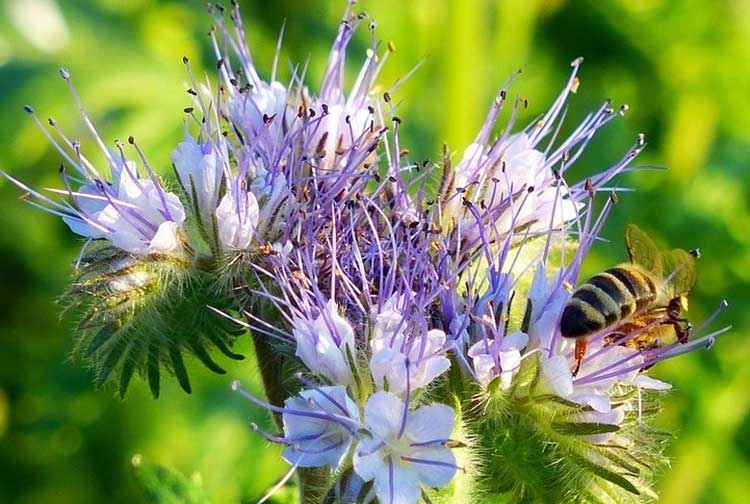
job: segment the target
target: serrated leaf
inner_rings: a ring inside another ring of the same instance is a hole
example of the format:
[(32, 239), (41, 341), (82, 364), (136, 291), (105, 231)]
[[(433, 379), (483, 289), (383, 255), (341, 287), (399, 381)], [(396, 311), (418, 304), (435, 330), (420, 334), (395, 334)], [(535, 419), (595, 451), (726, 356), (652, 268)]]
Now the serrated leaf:
[(189, 347), (193, 350), (194, 355), (210, 370), (218, 374), (226, 374), (226, 371), (217, 364), (210, 356), (206, 350), (200, 342), (195, 340), (193, 340), (188, 343)]
[(126, 393), (131, 379), (136, 369), (139, 360), (139, 356), (142, 350), (140, 346), (133, 344), (125, 357), (120, 374), (119, 391), (120, 398), (124, 399)]
[[(215, 333), (209, 333), (208, 337), (220, 352), (229, 358), (235, 360), (244, 360), (245, 357), (243, 355), (232, 352), (228, 347), (222, 338)], [(239, 334), (243, 334), (245, 332), (243, 328)]]
[(96, 377), (96, 385), (98, 389), (106, 382), (109, 376), (116, 366), (119, 360), (126, 348), (128, 343), (126, 339), (121, 338), (111, 345), (112, 346), (104, 351), (106, 355)]
[(602, 423), (587, 423), (565, 422), (552, 422), (551, 426), (557, 433), (570, 435), (583, 436), (602, 434), (616, 432), (621, 429), (618, 425)]
[(190, 394), (192, 391), (187, 371), (179, 347), (174, 344), (169, 347), (169, 353), (173, 371), (180, 385), (186, 393)]
[(147, 364), (147, 372), (149, 387), (154, 398), (157, 399), (160, 393), (160, 354), (158, 346), (152, 346), (149, 350)]
[(90, 341), (85, 352), (84, 356), (89, 357), (92, 355), (116, 332), (117, 328), (114, 324), (106, 324), (98, 331)]

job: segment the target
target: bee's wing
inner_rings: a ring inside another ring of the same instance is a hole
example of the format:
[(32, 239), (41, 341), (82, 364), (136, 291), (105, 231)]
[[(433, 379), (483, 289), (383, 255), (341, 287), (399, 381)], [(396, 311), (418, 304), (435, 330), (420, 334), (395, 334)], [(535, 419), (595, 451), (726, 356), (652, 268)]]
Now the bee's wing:
[(662, 257), (665, 276), (672, 276), (670, 283), (676, 295), (687, 295), (691, 292), (696, 280), (696, 258), (691, 254), (681, 249), (675, 249), (670, 252), (665, 252)]
[(662, 261), (662, 255), (653, 240), (642, 230), (634, 224), (628, 224), (625, 228), (625, 240), (628, 253), (631, 262), (639, 265), (658, 276), (661, 277), (663, 272)]

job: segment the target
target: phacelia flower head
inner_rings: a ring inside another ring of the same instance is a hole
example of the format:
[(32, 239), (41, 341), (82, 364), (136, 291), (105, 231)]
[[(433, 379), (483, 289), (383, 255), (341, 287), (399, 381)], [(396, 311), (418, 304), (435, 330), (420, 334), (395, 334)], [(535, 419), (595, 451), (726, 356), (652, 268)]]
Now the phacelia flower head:
[(138, 169), (136, 163), (126, 158), (124, 147), (117, 142), (117, 152), (107, 148), (83, 108), (72, 84), (69, 72), (63, 68), (60, 73), (69, 88), (91, 135), (107, 160), (109, 177), (107, 177), (82, 153), (80, 141), (70, 139), (59, 129), (56, 121), (50, 117), (48, 130), (39, 120), (33, 108), (26, 106), (25, 110), (76, 174), (70, 174), (64, 163), (60, 168), (63, 189), (48, 189), (50, 193), (69, 197), (62, 201), (40, 193), (2, 171), (6, 177), (31, 195), (29, 203), (61, 217), (73, 232), (91, 241), (106, 240), (116, 247), (126, 252), (141, 255), (156, 253), (183, 255), (185, 239), (181, 228), (185, 220), (185, 212), (180, 198), (165, 189), (132, 137), (128, 139), (142, 162), (142, 170)]
[[(502, 87), (474, 141), (455, 162), (446, 148), (442, 164), (414, 163), (399, 139), (402, 118), (394, 115), (390, 89), (377, 96), (376, 79), (394, 44), (382, 52), (374, 36), (353, 85), (344, 83), (345, 60), (357, 27), (368, 19), (347, 9), (337, 32), (320, 87), (306, 81), (306, 70), (295, 67), (287, 85), (277, 75), (281, 36), (271, 72), (258, 71), (251, 54), (236, 1), (227, 20), (223, 6), (209, 5), (214, 24), (209, 34), (216, 61), (217, 83), (196, 81), (187, 57), (183, 59), (190, 82), (184, 139), (171, 155), (180, 195), (168, 191), (130, 137), (139, 165), (128, 158), (123, 144), (108, 150), (70, 87), (86, 126), (108, 162), (107, 176), (82, 154), (80, 143), (65, 136), (51, 119), (46, 129), (29, 106), (27, 111), (64, 158), (62, 200), (45, 195), (6, 175), (32, 196), (27, 201), (61, 217), (74, 232), (96, 245), (81, 255), (65, 304), (82, 311), (75, 353), (89, 360), (100, 386), (116, 376), (123, 397), (133, 375), (145, 376), (156, 398), (163, 369), (174, 375), (184, 390), (191, 390), (183, 354), (189, 353), (217, 373), (225, 373), (208, 352), (212, 347), (232, 359), (242, 359), (229, 348), (240, 327), (250, 328), (268, 402), (232, 385), (253, 403), (274, 413), (279, 433), (254, 429), (267, 440), (284, 445), (283, 457), (292, 467), (277, 487), (299, 471), (302, 494), (320, 493), (328, 501), (412, 504), (422, 499), (444, 502), (629, 502), (653, 498), (653, 473), (665, 464), (660, 435), (645, 424), (668, 384), (647, 376), (650, 368), (662, 361), (712, 344), (723, 330), (708, 332), (708, 325), (726, 304), (696, 329), (685, 319), (689, 293), (695, 283), (695, 253), (678, 250), (662, 253), (639, 228), (627, 227), (626, 244), (631, 261), (581, 282), (581, 268), (618, 196), (608, 183), (627, 170), (646, 144), (641, 134), (619, 159), (583, 181), (569, 181), (568, 171), (601, 128), (628, 110), (606, 101), (562, 138), (567, 100), (578, 91), (581, 59), (576, 59), (561, 93), (535, 122), (517, 129), (514, 118), (527, 101), (515, 99), (510, 122), (493, 137), (511, 82)], [(443, 172), (437, 193), (426, 182), (437, 169)]]

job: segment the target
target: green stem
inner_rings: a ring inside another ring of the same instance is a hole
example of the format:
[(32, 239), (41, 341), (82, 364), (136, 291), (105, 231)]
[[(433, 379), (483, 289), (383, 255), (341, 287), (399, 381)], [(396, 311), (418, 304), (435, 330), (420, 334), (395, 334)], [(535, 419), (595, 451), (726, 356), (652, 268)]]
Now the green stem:
[[(255, 353), (263, 384), (265, 394), (269, 402), (275, 406), (283, 407), (284, 401), (294, 393), (288, 386), (282, 371), (289, 368), (285, 364), (285, 357), (267, 336), (251, 332)], [(299, 468), (298, 473), (300, 488), (300, 503), (305, 504), (318, 504), (322, 503), (331, 484), (330, 471), (325, 468)], [(252, 309), (253, 315), (261, 318), (268, 319), (268, 313), (263, 314), (263, 307), (256, 305)], [(275, 422), (279, 429), (283, 429), (282, 415), (274, 411), (273, 416)]]

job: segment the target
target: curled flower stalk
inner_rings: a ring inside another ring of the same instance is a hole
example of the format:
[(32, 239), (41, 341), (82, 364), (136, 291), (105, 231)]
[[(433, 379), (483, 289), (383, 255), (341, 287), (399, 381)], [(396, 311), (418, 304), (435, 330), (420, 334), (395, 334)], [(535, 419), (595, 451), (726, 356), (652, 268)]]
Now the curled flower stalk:
[[(584, 279), (580, 270), (618, 199), (616, 181), (646, 146), (643, 134), (602, 170), (581, 181), (569, 180), (568, 172), (592, 140), (629, 109), (604, 102), (563, 137), (568, 102), (579, 90), (582, 59), (576, 59), (558, 97), (530, 125), (517, 125), (518, 111), (529, 104), (510, 95), (515, 76), (500, 89), (473, 142), (454, 158), (446, 146), (441, 164), (415, 164), (400, 144), (401, 117), (395, 115), (394, 86), (381, 95), (373, 90), (393, 45), (381, 50), (368, 17), (348, 9), (339, 25), (320, 87), (306, 81), (305, 68), (295, 67), (287, 84), (278, 79), (278, 53), (268, 74), (256, 69), (237, 4), (227, 11), (219, 5), (208, 6), (214, 23), (208, 35), (216, 60), (216, 78), (197, 81), (187, 58), (183, 59), (189, 79), (184, 138), (172, 151), (173, 181), (160, 179), (133, 138), (108, 149), (81, 105), (67, 71), (62, 72), (92, 138), (106, 158), (106, 170), (88, 161), (78, 140), (70, 140), (51, 118), (46, 128), (29, 106), (27, 111), (63, 157), (60, 188), (40, 193), (9, 174), (2, 173), (29, 194), (28, 202), (58, 216), (86, 242), (63, 304), (80, 316), (75, 354), (93, 366), (98, 386), (115, 380), (123, 397), (133, 376), (141, 374), (158, 397), (163, 370), (175, 375), (184, 390), (191, 391), (183, 355), (191, 355), (217, 374), (225, 372), (212, 355), (241, 359), (230, 347), (238, 335), (250, 330), (266, 397), (254, 396), (234, 380), (231, 388), (275, 417), (274, 432), (253, 425), (254, 433), (282, 447), (289, 470), (264, 500), (298, 473), (301, 502), (387, 503), (444, 502), (642, 502), (656, 499), (653, 480), (666, 467), (665, 436), (649, 426), (669, 385), (647, 375), (658, 362), (711, 346), (726, 329), (710, 329), (726, 302), (696, 328), (687, 318), (688, 298), (696, 281), (697, 251), (661, 251), (642, 229), (630, 224), (624, 234), (629, 261)], [(372, 40), (352, 86), (343, 81), (347, 52), (358, 27), (368, 22)], [(497, 124), (501, 110), (511, 108), (509, 122)], [(432, 174), (442, 181), (434, 192), (426, 184)]]

